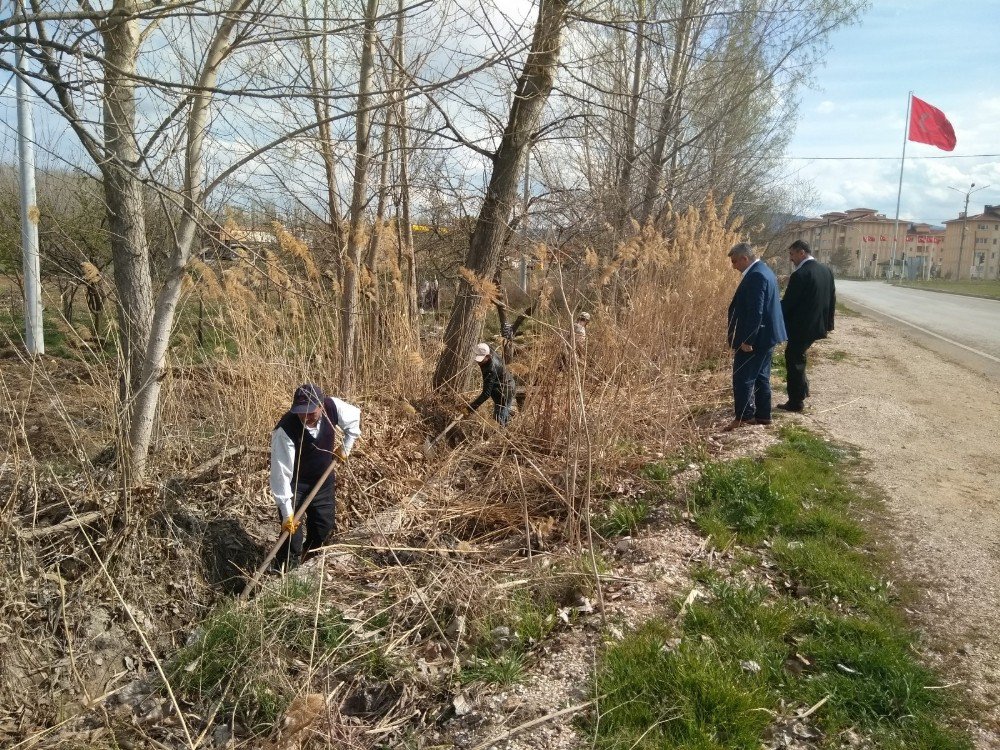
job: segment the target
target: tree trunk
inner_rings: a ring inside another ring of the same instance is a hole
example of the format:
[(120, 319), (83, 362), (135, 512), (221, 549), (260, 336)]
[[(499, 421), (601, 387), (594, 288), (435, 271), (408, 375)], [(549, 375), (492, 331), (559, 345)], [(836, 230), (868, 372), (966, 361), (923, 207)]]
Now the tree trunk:
[[(323, 164), (326, 184), (326, 196), (329, 226), (334, 248), (334, 274), (338, 280), (343, 281), (344, 238), (342, 232), (342, 217), (340, 213), (340, 193), (336, 176), (336, 155), (334, 151), (330, 123), (331, 112), (329, 97), (325, 95), (332, 87), (329, 74), (328, 49), (328, 34), (322, 34), (318, 62), (317, 56), (312, 47), (308, 24), (309, 12), (305, 0), (303, 0), (302, 11), (305, 30), (304, 46), (312, 93), (312, 101), (317, 124), (318, 146)], [(327, 28), (329, 21), (329, 1), (323, 1), (323, 28)]]
[[(500, 259), (503, 241), (517, 194), (523, 162), (542, 111), (552, 87), (559, 59), (561, 35), (568, 9), (568, 0), (542, 0), (530, 50), (518, 83), (507, 126), (493, 161), (493, 169), (485, 198), (470, 243), (465, 266), (480, 279), (489, 280), (494, 278)], [(434, 374), (434, 387), (458, 388), (458, 376), (465, 371), (471, 347), (481, 335), (483, 320), (477, 310), (480, 306), (480, 296), (464, 278), (460, 286), (444, 338), (445, 346)]]
[[(140, 388), (143, 366), (152, 323), (153, 297), (149, 250), (145, 224), (145, 209), (141, 182), (134, 170), (140, 155), (135, 137), (136, 119), (135, 77), (139, 47), (139, 29), (136, 2), (116, 2), (115, 12), (101, 28), (106, 57), (103, 112), (104, 145), (106, 157), (101, 165), (117, 296), (118, 315), (123, 357), (123, 372), (119, 382), (120, 395), (125, 411), (125, 425), (129, 432), (135, 420), (136, 394)], [(128, 471), (128, 453), (121, 455), (122, 468)]]
[(379, 180), (377, 192), (377, 203), (374, 223), (370, 234), (365, 261), (365, 265), (369, 273), (374, 277), (376, 272), (378, 249), (382, 233), (388, 192), (388, 177), (390, 142), (391, 126), (391, 108), (387, 108), (381, 136), (381, 162), (379, 168)]
[[(692, 46), (695, 36), (694, 26), (695, 22), (696, 4), (704, 0), (682, 0), (680, 17), (676, 20), (674, 47), (667, 89), (663, 102), (659, 124), (648, 171), (643, 198), (638, 218), (643, 225), (652, 214), (661, 192), (664, 165), (676, 152), (680, 123), (680, 101), (690, 67)], [(668, 139), (673, 141), (670, 154), (665, 156)]]
[(407, 80), (403, 46), (405, 0), (397, 0), (397, 23), (394, 41), (395, 56), (399, 74), (395, 95), (398, 99), (396, 116), (398, 129), (399, 165), (399, 205), (397, 217), (397, 233), (400, 261), (400, 268), (407, 293), (408, 316), (410, 324), (414, 349), (419, 350), (420, 339), (419, 322), (419, 310), (417, 296), (417, 282), (412, 227), (410, 214), (408, 117), (407, 104), (403, 89)]
[(645, 1), (640, 0), (639, 5), (640, 16), (637, 22), (633, 74), (626, 123), (624, 158), (618, 184), (619, 212), (618, 226), (620, 230), (630, 218), (632, 211), (632, 191), (631, 186), (633, 169), (637, 157), (636, 148), (636, 136), (639, 105), (641, 99), (645, 26)]
[(145, 474), (147, 457), (155, 423), (161, 385), (165, 370), (167, 349), (186, 270), (197, 227), (203, 223), (203, 201), (204, 141), (208, 126), (209, 109), (221, 65), (231, 49), (230, 37), (239, 19), (252, 0), (235, 0), (225, 13), (206, 55), (204, 65), (198, 78), (186, 126), (185, 172), (182, 192), (183, 212), (179, 225), (166, 279), (157, 298), (135, 395), (135, 404), (129, 425), (129, 470), (132, 476), (140, 478)]
[(369, 111), (374, 64), (374, 54), (378, 0), (367, 0), (361, 61), (356, 122), (356, 159), (352, 195), (348, 249), (345, 266), (341, 328), (341, 358), (340, 388), (344, 396), (350, 397), (355, 380), (359, 290), (358, 285), (361, 263), (363, 220), (368, 166), (370, 158), (370, 129), (371, 115)]

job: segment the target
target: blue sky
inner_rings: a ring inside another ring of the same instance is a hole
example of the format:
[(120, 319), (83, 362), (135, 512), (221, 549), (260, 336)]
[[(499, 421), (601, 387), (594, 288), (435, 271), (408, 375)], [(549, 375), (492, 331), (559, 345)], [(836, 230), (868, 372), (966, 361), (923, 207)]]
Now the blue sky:
[[(812, 183), (815, 199), (800, 211), (811, 215), (856, 207), (874, 208), (891, 217), (895, 214), (908, 91), (942, 110), (955, 128), (958, 144), (950, 154), (928, 145), (907, 142), (900, 218), (938, 224), (959, 214), (971, 183), (992, 186), (971, 195), (969, 214), (982, 210), (983, 204), (1000, 204), (1000, 0), (905, 0), (875, 0), (859, 24), (838, 30), (832, 37), (826, 65), (817, 71), (815, 87), (802, 93), (798, 126), (788, 153), (788, 177)], [(892, 157), (884, 160), (823, 160), (816, 157)], [(931, 159), (919, 158), (992, 153), (992, 157)]]

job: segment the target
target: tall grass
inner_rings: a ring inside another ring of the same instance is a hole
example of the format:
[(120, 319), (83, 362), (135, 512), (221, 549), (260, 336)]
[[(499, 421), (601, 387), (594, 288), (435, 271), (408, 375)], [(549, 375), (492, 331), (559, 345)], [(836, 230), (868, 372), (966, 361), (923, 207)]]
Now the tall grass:
[[(413, 411), (396, 407), (426, 396), (438, 340), (426, 332), (417, 349), (392, 228), (379, 233), (374, 264), (362, 274), (361, 356), (353, 400), (364, 409), (364, 448), (343, 473), (339, 494), (363, 517), (408, 498), (432, 478), (418, 502), (405, 503), (407, 544), (521, 545), (530, 551), (567, 540), (588, 551), (587, 560), (552, 576), (573, 584), (525, 608), (508, 588), (484, 588), (484, 569), (499, 577), (485, 555), (455, 577), (432, 575), (431, 582), (407, 578), (397, 587), (389, 630), (397, 647), (448, 624), (445, 601), (461, 595), (482, 603), (484, 623), (498, 612), (525, 638), (488, 672), (506, 680), (553, 625), (552, 607), (574, 605), (599, 568), (589, 520), (601, 510), (619, 472), (644, 462), (641, 445), (658, 445), (664, 452), (698, 437), (695, 413), (727, 389), (711, 367), (724, 359), (724, 305), (735, 280), (724, 253), (738, 238), (738, 224), (728, 216), (727, 202), (669, 216), (666, 234), (647, 228), (601, 252), (540, 250), (547, 262), (535, 285), (540, 298), (524, 344), (510, 365), (528, 392), (522, 411), (502, 434), (477, 421), (465, 427), (463, 447), (429, 462), (412, 460), (428, 428)], [(67, 635), (85, 631), (93, 613), (133, 607), (146, 614), (118, 630), (134, 641), (136, 628), (166, 638), (168, 629), (191, 630), (219, 595), (207, 582), (203, 557), (217, 541), (206, 530), (224, 520), (254, 544), (270, 543), (275, 524), (266, 485), (266, 460), (259, 450), (222, 469), (223, 483), (177, 487), (168, 481), (231, 445), (263, 449), (296, 384), (311, 380), (334, 392), (339, 373), (340, 295), (326, 256), (278, 227), (276, 247), (224, 261), (192, 261), (174, 332), (151, 464), (151, 484), (122, 489), (100, 455), (120, 431), (113, 327), (102, 332), (102, 346), (82, 345), (86, 358), (20, 361), (0, 374), (0, 408), (9, 455), (0, 466), (0, 529), (4, 537), (0, 616), (12, 629), (0, 659), (13, 675), (66, 659)], [(594, 315), (586, 353), (565, 353), (573, 312), (583, 306)], [(222, 609), (218, 631), (258, 652), (265, 633), (248, 631)], [(197, 686), (179, 684), (187, 698), (233, 704), (227, 689), (210, 679)], [(60, 602), (55, 617), (37, 620), (21, 617), (26, 601)], [(94, 512), (99, 519), (43, 538), (23, 535)], [(619, 532), (639, 526), (645, 512), (637, 506), (626, 514), (608, 508)], [(259, 717), (278, 713), (266, 689), (259, 694)], [(14, 680), (5, 695), (21, 700), (34, 687)], [(55, 720), (51, 710), (39, 705), (33, 719), (40, 726)], [(141, 654), (167, 656), (163, 641)], [(419, 586), (431, 600), (409, 598)], [(218, 654), (210, 648), (201, 658), (211, 664)], [(240, 668), (220, 660), (216, 672)], [(77, 655), (88, 638), (72, 640)], [(91, 668), (73, 657), (81, 673)]]
[[(694, 416), (702, 404), (715, 402), (728, 386), (714, 374), (716, 364), (725, 361), (725, 307), (735, 280), (724, 259), (726, 250), (739, 238), (739, 221), (729, 216), (729, 200), (718, 205), (710, 198), (703, 207), (668, 215), (666, 233), (647, 225), (603, 255), (588, 249), (575, 263), (552, 263), (540, 288), (541, 311), (534, 338), (515, 364), (515, 373), (528, 387), (531, 398), (511, 431), (516, 439), (564, 459), (566, 535), (573, 541), (586, 537), (593, 495), (600, 494), (597, 465), (637, 459), (631, 446), (660, 445), (666, 453), (697, 439), (699, 429)], [(585, 353), (578, 354), (569, 344), (569, 330), (577, 308), (592, 312)]]

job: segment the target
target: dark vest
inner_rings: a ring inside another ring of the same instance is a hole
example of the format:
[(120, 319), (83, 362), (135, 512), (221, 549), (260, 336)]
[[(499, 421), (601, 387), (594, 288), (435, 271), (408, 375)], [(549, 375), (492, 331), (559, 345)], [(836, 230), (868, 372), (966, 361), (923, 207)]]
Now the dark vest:
[(293, 491), (298, 483), (312, 487), (317, 482), (333, 460), (333, 449), (338, 416), (335, 402), (328, 396), (324, 401), (325, 416), (320, 419), (319, 430), (315, 439), (308, 431), (299, 416), (289, 411), (282, 418), (275, 427), (284, 431), (292, 441), (295, 447), (293, 479)]

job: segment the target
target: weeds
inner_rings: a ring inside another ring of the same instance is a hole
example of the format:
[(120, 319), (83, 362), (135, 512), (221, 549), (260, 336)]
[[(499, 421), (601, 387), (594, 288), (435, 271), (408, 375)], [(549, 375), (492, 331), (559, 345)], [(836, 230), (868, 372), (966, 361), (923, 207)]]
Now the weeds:
[(295, 687), (287, 682), (287, 662), (292, 659), (309, 662), (315, 636), (318, 657), (329, 660), (338, 655), (345, 662), (352, 651), (349, 629), (337, 611), (323, 609), (317, 614), (311, 608), (314, 590), (307, 582), (289, 578), (279, 591), (270, 593), (246, 607), (229, 603), (207, 619), (195, 641), (176, 654), (168, 676), (176, 692), (190, 700), (221, 701), (228, 709), (251, 726), (273, 724), (296, 692)]
[(526, 658), (524, 654), (516, 651), (509, 651), (499, 655), (476, 658), (468, 665), (462, 668), (461, 679), (463, 684), (479, 682), (501, 686), (508, 686), (520, 682), (524, 676), (526, 668)]
[(787, 367), (784, 350), (780, 352), (775, 352), (773, 356), (771, 372), (774, 377), (783, 380), (787, 379)]
[(607, 508), (595, 521), (595, 530), (604, 537), (622, 536), (636, 533), (645, 522), (651, 510), (650, 502), (641, 496), (627, 501), (613, 501)]
[(772, 486), (770, 477), (766, 471), (750, 459), (743, 459), (729, 464), (712, 464), (705, 467), (702, 479), (697, 485), (692, 496), (692, 503), (697, 513), (698, 522), (703, 531), (710, 534), (719, 532), (719, 528), (735, 532), (742, 541), (754, 542), (791, 521), (795, 512), (795, 502)]
[(558, 626), (557, 603), (544, 594), (540, 596), (522, 592), (495, 608), (484, 617), (477, 618), (472, 625), (474, 646), (471, 661), (462, 669), (461, 680), (465, 683), (478, 681), (501, 685), (508, 685), (519, 681), (524, 673), (528, 653), (544, 640)]

